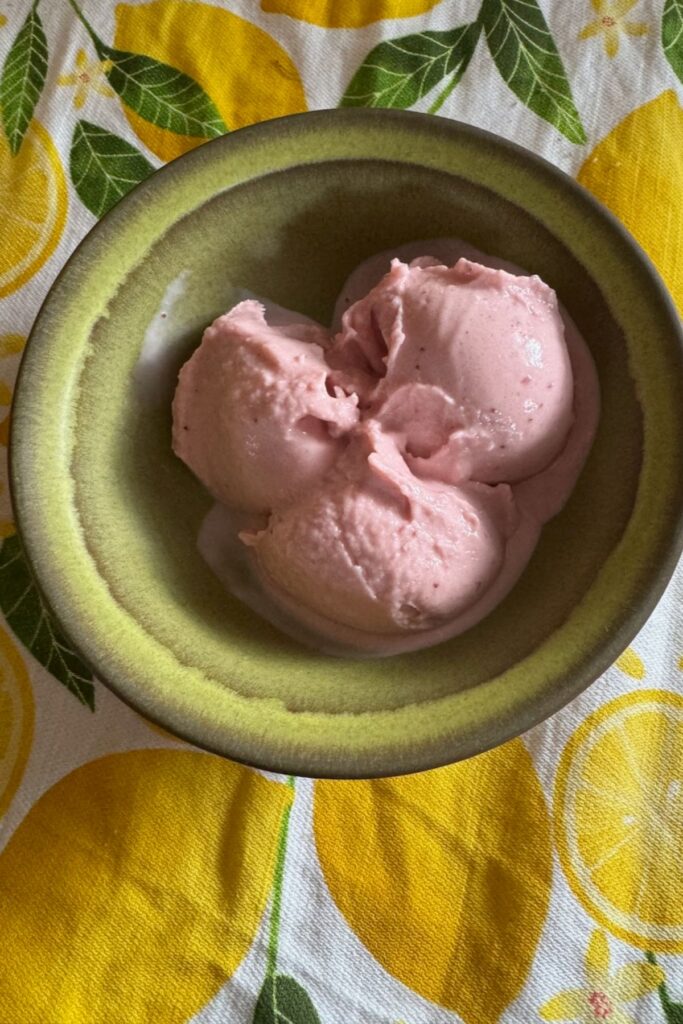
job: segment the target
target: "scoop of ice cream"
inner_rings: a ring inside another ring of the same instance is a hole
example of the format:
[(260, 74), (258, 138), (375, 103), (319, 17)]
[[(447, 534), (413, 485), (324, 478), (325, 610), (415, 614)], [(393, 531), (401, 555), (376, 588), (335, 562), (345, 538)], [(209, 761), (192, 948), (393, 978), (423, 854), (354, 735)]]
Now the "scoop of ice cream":
[(344, 388), (343, 373), (354, 380), (363, 402), (402, 442), (411, 467), (416, 474), (452, 483), (473, 480), (489, 483), (524, 480), (545, 468), (562, 449), (572, 423), (573, 379), (556, 294), (537, 277), (520, 277), (461, 259), (453, 267), (393, 261), (391, 270), (368, 294), (345, 311), (340, 332), (327, 359), (333, 368), (332, 379)]
[(285, 506), (326, 474), (346, 445), (345, 436), (358, 420), (357, 399), (332, 386), (323, 350), (330, 338), (322, 327), (308, 323), (268, 325), (262, 304), (247, 299), (216, 320), (205, 332), (201, 344), (181, 371), (173, 405), (173, 449), (218, 500), (242, 511), (260, 513)]
[(453, 488), (414, 478), (390, 438), (375, 425), (365, 423), (357, 432), (348, 451), (328, 479), (286, 509), (274, 511), (265, 530), (241, 535), (251, 548), (266, 586), (282, 592), (288, 599), (342, 625), (377, 634), (397, 634), (428, 629), (458, 614), (485, 593), (501, 570), (506, 540), (516, 526), (516, 512), (508, 486)]
[(441, 240), (402, 248), (390, 269), (386, 252), (368, 261), (352, 273), (337, 302), (335, 341), (321, 326), (285, 311), (245, 300), (210, 327), (197, 353), (182, 370), (174, 404), (174, 448), (223, 505), (226, 518), (211, 515), (230, 536), (210, 563), (232, 591), (288, 633), (336, 653), (390, 654), (441, 642), (478, 622), (507, 594), (531, 555), (543, 523), (562, 507), (576, 481), (596, 428), (600, 404), (595, 371), (587, 349), (550, 288), (512, 266), (492, 268), (478, 261), (487, 259), (456, 240)]

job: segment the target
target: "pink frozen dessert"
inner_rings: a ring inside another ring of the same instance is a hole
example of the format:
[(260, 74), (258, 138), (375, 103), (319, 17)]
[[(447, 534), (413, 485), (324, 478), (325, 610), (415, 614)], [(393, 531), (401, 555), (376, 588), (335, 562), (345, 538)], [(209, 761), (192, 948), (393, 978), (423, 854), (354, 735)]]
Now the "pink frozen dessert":
[(453, 266), (408, 266), (396, 260), (381, 282), (345, 313), (330, 359), (333, 365), (367, 373), (366, 401), (371, 401), (386, 429), (397, 430), (414, 471), (453, 483), (471, 479), (488, 483), (526, 479), (543, 469), (562, 448), (573, 419), (573, 379), (556, 294), (537, 277), (521, 278), (462, 259)]
[(328, 334), (312, 322), (273, 327), (266, 322), (263, 305), (248, 299), (217, 319), (204, 333), (202, 343), (181, 371), (173, 408), (174, 426), (173, 447), (216, 499), (243, 512), (268, 512), (293, 500), (332, 467), (346, 444), (344, 439), (359, 420), (356, 397), (327, 385), (330, 371), (325, 362), (323, 346), (328, 345)]
[(303, 499), (273, 513), (265, 530), (242, 534), (245, 543), (254, 547), (261, 570), (294, 601), (306, 605), (314, 595), (314, 611), (340, 624), (371, 633), (398, 634), (434, 627), (464, 611), (486, 590), (501, 571), (507, 537), (513, 533), (518, 521), (509, 487), (478, 488), (476, 484), (456, 488), (417, 478), (411, 473), (392, 440), (375, 421), (366, 421), (355, 433), (343, 457), (323, 485), (311, 490)]
[(426, 256), (408, 263), (394, 259), (388, 272), (345, 311), (336, 336), (310, 321), (268, 324), (261, 304), (248, 299), (208, 327), (200, 346), (182, 370), (174, 402), (174, 449), (220, 503), (240, 514), (240, 536), (263, 599), (264, 614), (293, 633), (300, 624), (308, 638), (342, 651), (381, 655), (428, 646), (465, 630), (489, 612), (513, 586), (533, 552), (542, 524), (566, 502), (588, 453), (597, 424), (599, 403), (596, 375), (584, 342), (559, 307), (555, 293), (541, 280), (460, 258), (451, 267)]

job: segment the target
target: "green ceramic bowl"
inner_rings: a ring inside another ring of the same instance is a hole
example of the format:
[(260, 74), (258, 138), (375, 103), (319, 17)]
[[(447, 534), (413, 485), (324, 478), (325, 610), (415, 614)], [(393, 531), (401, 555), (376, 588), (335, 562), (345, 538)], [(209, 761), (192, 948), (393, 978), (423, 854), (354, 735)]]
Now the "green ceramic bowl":
[[(102, 680), (143, 714), (202, 747), (273, 770), (340, 777), (395, 774), (428, 768), (472, 755), (520, 733), (553, 713), (592, 682), (623, 650), (650, 613), (673, 569), (682, 541), (683, 479), (683, 351), (677, 315), (652, 266), (623, 228), (581, 188), (551, 165), (482, 131), (423, 114), (338, 109), (273, 121), (217, 139), (164, 168), (130, 194), (88, 236), (65, 267), (38, 317), (26, 350), (15, 402), (11, 448), (13, 497), (20, 531), (41, 588), (72, 641)], [(196, 534), (211, 501), (170, 449), (173, 375), (199, 341), (203, 327), (230, 305), (239, 286), (326, 322), (345, 276), (363, 257), (411, 240), (453, 235), (539, 274), (557, 290), (591, 347), (600, 377), (603, 405), (599, 431), (586, 468), (565, 511), (547, 526), (529, 568), (506, 601), (474, 630), (432, 649), (384, 660), (358, 661), (320, 656), (280, 634), (224, 591), (195, 549)], [(135, 367), (148, 325), (183, 270), (189, 294), (174, 312), (166, 346), (171, 371), (158, 377), (158, 401), (142, 400)]]

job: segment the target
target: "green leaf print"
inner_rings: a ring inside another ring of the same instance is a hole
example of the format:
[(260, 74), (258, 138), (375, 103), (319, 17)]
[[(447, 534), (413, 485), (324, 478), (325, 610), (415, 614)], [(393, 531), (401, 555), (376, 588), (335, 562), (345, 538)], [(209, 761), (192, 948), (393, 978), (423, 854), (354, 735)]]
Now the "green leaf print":
[(586, 143), (586, 135), (576, 108), (562, 61), (537, 0), (483, 0), (479, 18), (483, 25), (490, 53), (501, 75), (510, 88), (526, 106), (553, 125), (573, 143)]
[(267, 978), (262, 988), (254, 1011), (253, 1024), (320, 1024), (320, 1019), (309, 995), (299, 983), (287, 975), (276, 974)]
[(12, 154), (17, 155), (44, 85), (48, 63), (48, 51), (47, 42), (41, 20), (34, 5), (13, 43), (6, 58), (0, 79), (0, 106), (5, 130)]
[(662, 40), (665, 56), (679, 79), (683, 82), (683, 0), (666, 0), (664, 7), (662, 22)]
[(449, 31), (429, 31), (383, 42), (371, 50), (352, 78), (342, 99), (341, 106), (389, 107), (405, 109), (412, 106), (430, 92), (447, 76), (451, 77), (446, 89), (437, 100), (432, 109), (433, 113), (461, 79), (473, 55), (480, 33), (480, 25), (476, 22), (463, 25)]
[(171, 66), (144, 55), (114, 49), (97, 40), (95, 44), (100, 59), (112, 62), (107, 74), (110, 84), (128, 107), (148, 122), (176, 133), (194, 137), (211, 138), (224, 134), (228, 130), (216, 106), (200, 85), (191, 77)]
[(214, 103), (203, 89), (193, 78), (171, 66), (145, 55), (116, 49), (105, 44), (99, 37), (82, 12), (76, 0), (67, 0), (88, 33), (100, 60), (107, 62), (106, 74), (112, 87), (127, 107), (147, 121), (159, 127), (182, 135), (205, 138), (213, 138), (226, 133), (228, 129)]
[(94, 124), (81, 120), (75, 125), (70, 154), (70, 173), (79, 198), (92, 213), (99, 217), (105, 213), (137, 184), (154, 172), (154, 166), (132, 145), (125, 140)]
[(84, 705), (94, 711), (95, 699), (91, 673), (71, 648), (58, 627), (54, 624), (37, 588), (17, 535), (13, 535), (5, 539), (0, 550), (0, 608), (12, 630), (38, 661)]

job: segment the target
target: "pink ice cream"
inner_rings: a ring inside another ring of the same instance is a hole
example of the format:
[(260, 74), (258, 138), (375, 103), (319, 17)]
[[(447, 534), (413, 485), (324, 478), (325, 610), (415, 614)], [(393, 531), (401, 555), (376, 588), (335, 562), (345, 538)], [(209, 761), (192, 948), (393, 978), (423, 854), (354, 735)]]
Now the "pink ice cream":
[(331, 387), (323, 347), (329, 344), (329, 336), (321, 326), (305, 323), (273, 327), (266, 322), (263, 305), (247, 299), (219, 318), (206, 330), (201, 344), (181, 371), (173, 407), (173, 448), (217, 500), (242, 511), (264, 513), (288, 503), (320, 479), (333, 466), (345, 445), (344, 437), (358, 421), (357, 399)]
[(452, 483), (473, 479), (485, 483), (512, 482), (529, 478), (547, 466), (563, 445), (573, 419), (573, 381), (556, 294), (537, 277), (522, 278), (461, 259), (453, 266), (409, 266), (396, 260), (382, 281), (344, 314), (342, 327), (329, 358), (334, 367), (365, 374), (364, 400), (374, 408), (385, 429), (396, 433), (398, 442), (413, 472)]
[(531, 556), (543, 523), (566, 502), (588, 452), (597, 423), (598, 396), (595, 372), (585, 345), (560, 309), (554, 292), (540, 280), (459, 258), (451, 268), (426, 257), (408, 264), (394, 259), (389, 272), (346, 310), (335, 338), (315, 324), (269, 325), (258, 302), (244, 301), (214, 323), (181, 374), (174, 404), (174, 449), (223, 505), (249, 514), (239, 533), (263, 601), (247, 600), (278, 624), (300, 623), (325, 646), (328, 641), (349, 651), (383, 654), (430, 645), (473, 625), (505, 596)]
[(405, 633), (437, 626), (459, 614), (485, 592), (501, 570), (507, 537), (513, 533), (518, 519), (509, 487), (502, 485), (480, 494), (476, 487), (454, 488), (416, 478), (410, 471), (393, 443), (377, 423), (365, 422), (353, 436), (347, 451), (324, 485), (311, 490), (301, 501), (273, 513), (267, 528), (254, 534), (242, 533), (243, 540), (255, 549), (258, 566), (267, 581), (285, 590), (290, 598), (343, 625), (377, 634)]

